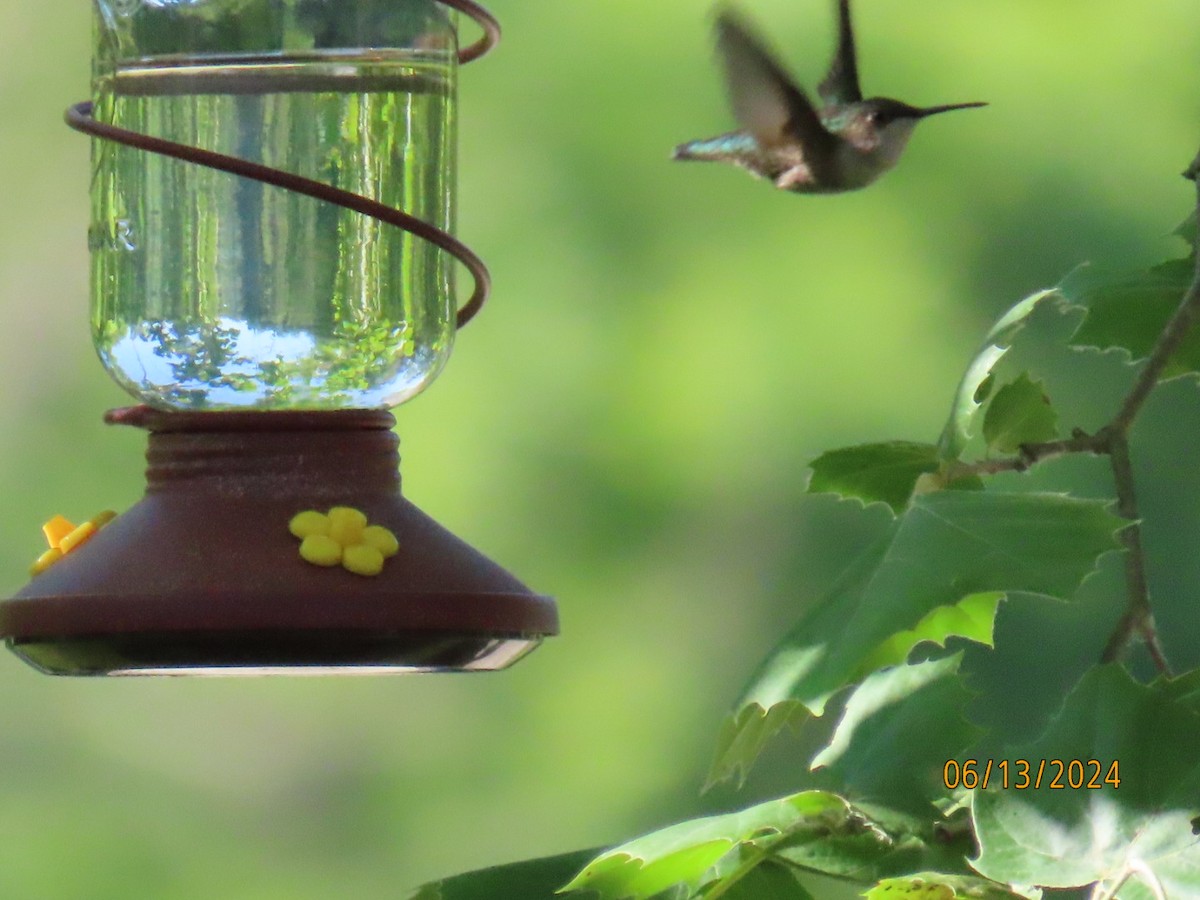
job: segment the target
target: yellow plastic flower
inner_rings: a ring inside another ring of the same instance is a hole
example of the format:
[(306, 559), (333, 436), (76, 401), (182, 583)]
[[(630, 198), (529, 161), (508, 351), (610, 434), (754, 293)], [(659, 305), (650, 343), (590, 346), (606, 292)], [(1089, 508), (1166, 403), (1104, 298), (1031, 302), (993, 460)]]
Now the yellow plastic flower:
[(30, 568), (30, 574), (35, 576), (43, 572), (65, 555), (83, 544), (105, 525), (116, 517), (116, 512), (106, 509), (89, 520), (77, 526), (61, 515), (56, 515), (43, 525), (42, 529), (50, 549), (40, 555)]
[(323, 513), (313, 510), (302, 511), (292, 517), (288, 525), (290, 533), (301, 540), (300, 556), (309, 563), (325, 567), (341, 564), (347, 571), (364, 576), (377, 576), (382, 570), (385, 560), (398, 552), (399, 544), (394, 534), (387, 528), (379, 525), (370, 525), (366, 515), (354, 507), (336, 506)]

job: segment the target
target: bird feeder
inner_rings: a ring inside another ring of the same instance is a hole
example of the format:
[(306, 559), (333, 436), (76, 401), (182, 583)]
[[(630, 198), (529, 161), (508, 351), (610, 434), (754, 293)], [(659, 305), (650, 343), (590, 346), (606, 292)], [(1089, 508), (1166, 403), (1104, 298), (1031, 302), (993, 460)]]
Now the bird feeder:
[[(393, 408), (433, 381), (449, 356), (456, 332), (478, 311), (488, 292), (487, 268), (453, 236), (457, 69), (490, 49), (500, 33), (493, 17), (470, 0), (94, 0), (93, 100), (70, 109), (67, 123), (92, 135), (91, 320), (94, 343), (105, 369), (140, 405), (108, 412), (106, 422), (148, 431), (146, 492), (128, 511), (78, 526), (54, 520), (45, 529), (52, 546), (27, 586), (0, 606), (0, 635), (17, 655), (45, 673), (73, 675), (382, 673), (497, 669), (511, 664), (558, 630), (556, 605), (434, 522), (401, 495)], [(460, 51), (455, 20), (461, 11), (483, 27), (483, 37)], [(455, 310), (455, 259), (473, 275), (474, 289), (463, 308)]]

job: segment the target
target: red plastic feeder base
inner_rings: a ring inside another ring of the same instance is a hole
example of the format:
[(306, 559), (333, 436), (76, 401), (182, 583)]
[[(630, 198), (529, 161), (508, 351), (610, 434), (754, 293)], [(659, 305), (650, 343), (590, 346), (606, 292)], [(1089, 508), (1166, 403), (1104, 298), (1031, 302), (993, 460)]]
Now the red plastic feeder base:
[[(64, 675), (145, 675), (332, 674), (503, 669), (559, 630), (555, 604), (451, 534), (401, 496), (394, 418), (384, 411), (168, 413), (137, 406), (108, 413), (107, 421), (149, 430), (147, 489), (143, 499), (0, 605), (0, 636), (17, 655), (43, 672)], [(395, 534), (401, 547), (376, 576), (359, 576), (341, 567), (319, 567), (302, 560), (287, 523), (298, 511), (353, 506)]]

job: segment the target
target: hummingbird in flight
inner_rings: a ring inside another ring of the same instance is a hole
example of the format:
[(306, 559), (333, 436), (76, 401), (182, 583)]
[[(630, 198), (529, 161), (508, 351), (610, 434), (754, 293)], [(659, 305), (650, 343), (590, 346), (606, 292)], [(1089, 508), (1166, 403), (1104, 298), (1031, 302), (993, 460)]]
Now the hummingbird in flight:
[(849, 0), (838, 0), (838, 43), (831, 66), (816, 90), (824, 105), (819, 111), (770, 53), (751, 27), (730, 8), (722, 9), (716, 20), (717, 45), (734, 114), (743, 129), (677, 146), (673, 159), (730, 162), (771, 181), (780, 189), (801, 193), (836, 193), (859, 189), (872, 183), (896, 164), (919, 120), (948, 111), (988, 105), (979, 101), (919, 108), (884, 96), (864, 99), (859, 82)]

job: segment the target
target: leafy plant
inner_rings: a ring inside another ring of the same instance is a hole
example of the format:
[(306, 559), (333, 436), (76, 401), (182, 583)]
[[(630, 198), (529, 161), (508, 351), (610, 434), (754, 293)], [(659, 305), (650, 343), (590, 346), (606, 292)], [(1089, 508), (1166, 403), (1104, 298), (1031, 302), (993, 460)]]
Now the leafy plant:
[[(789, 726), (812, 729), (820, 736), (798, 793), (731, 813), (679, 823), (614, 848), (517, 864), (423, 886), (417, 900), (483, 897), (486, 884), (509, 876), (524, 900), (589, 894), (607, 900), (752, 898), (810, 900), (804, 876), (818, 874), (858, 883), (869, 900), (1038, 897), (1063, 888), (1096, 900), (1183, 900), (1200, 896), (1200, 668), (1176, 675), (1156, 634), (1128, 438), (1148, 397), (1164, 379), (1200, 375), (1200, 260), (1194, 216), (1177, 233), (1194, 244), (1191, 255), (1143, 272), (1112, 277), (1087, 267), (1011, 308), (990, 331), (958, 387), (947, 423), (937, 442), (886, 441), (828, 452), (813, 462), (810, 490), (889, 506), (893, 516), (874, 540), (763, 662), (719, 735), (709, 783), (745, 778), (766, 744)], [(1008, 352), (1039, 311), (1049, 308), (1082, 317), (1069, 346), (1127, 354), (1132, 384), (1107, 423), (1092, 433), (1076, 427), (1063, 437), (1045, 385), (1028, 372), (1005, 373)], [(991, 480), (1071, 453), (1107, 457), (1116, 501), (995, 488)], [(1102, 622), (1107, 612), (1082, 587), (1110, 553), (1121, 562), (1127, 592), (1095, 656), (1080, 667), (1065, 647), (1045, 646), (1080, 607)], [(998, 694), (1011, 690), (1015, 675), (1038, 665), (1056, 668), (1032, 714), (1010, 715)], [(1153, 673), (1138, 681), (1128, 657), (1141, 647)], [(1200, 156), (1186, 175), (1198, 181)]]

